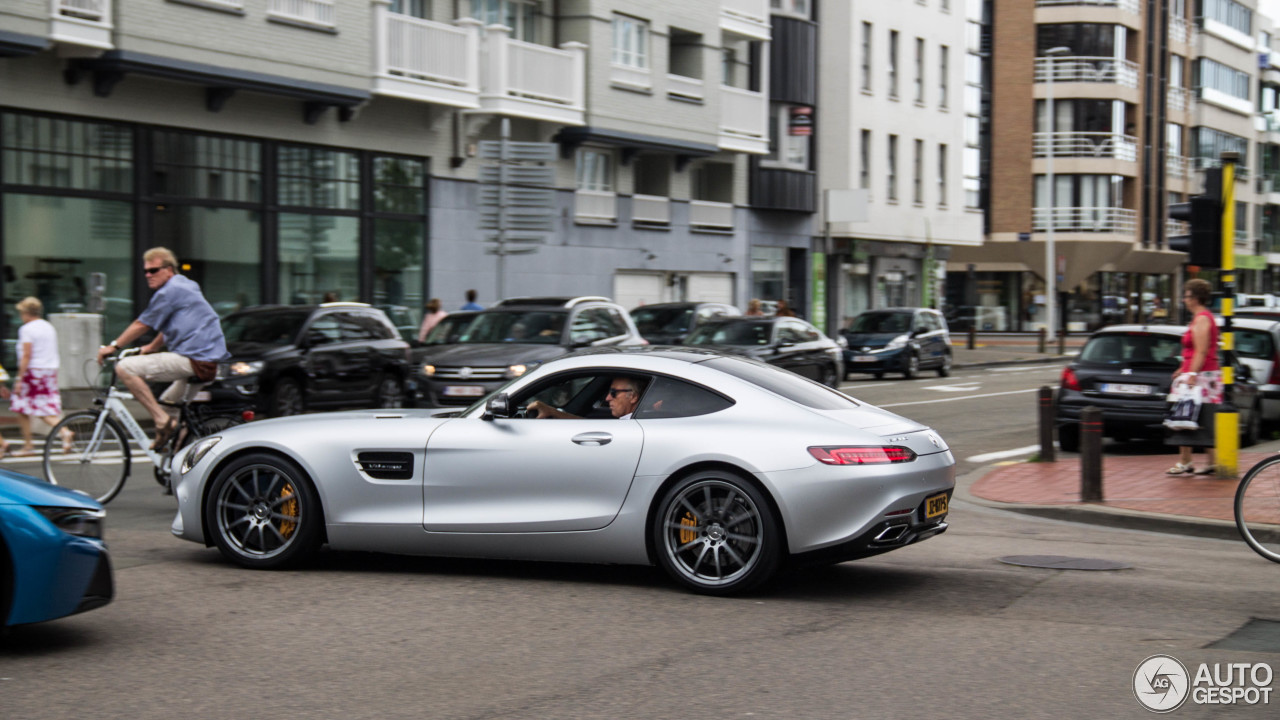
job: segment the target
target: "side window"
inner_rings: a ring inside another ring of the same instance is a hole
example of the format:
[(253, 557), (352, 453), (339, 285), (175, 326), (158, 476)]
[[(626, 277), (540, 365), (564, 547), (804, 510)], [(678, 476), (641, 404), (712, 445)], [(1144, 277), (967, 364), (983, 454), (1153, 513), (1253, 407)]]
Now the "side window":
[(612, 336), (609, 327), (609, 319), (603, 308), (589, 308), (581, 311), (574, 317), (571, 332), (571, 341), (575, 344), (594, 342)]
[(342, 331), (338, 318), (331, 313), (316, 318), (309, 327), (306, 334), (307, 342), (312, 345), (321, 345), (339, 342), (342, 337)]
[(823, 336), (817, 329), (811, 326), (805, 325), (800, 328), (801, 334), (806, 342), (813, 342), (820, 341)]
[(801, 343), (806, 341), (802, 330), (802, 326), (792, 322), (782, 322), (778, 329), (778, 340), (782, 342)]
[(386, 339), (390, 336), (385, 326), (376, 316), (360, 313), (336, 313), (341, 328), (342, 342), (354, 342)]
[(1235, 338), (1237, 352), (1240, 356), (1250, 358), (1258, 358), (1270, 360), (1272, 356), (1272, 344), (1270, 334), (1262, 331), (1236, 329)]
[(598, 375), (580, 375), (568, 377), (558, 377), (534, 387), (530, 394), (522, 395), (516, 399), (516, 405), (523, 407), (534, 401), (541, 401), (555, 408), (585, 416), (597, 398), (592, 396), (603, 396), (603, 389), (596, 393), (591, 390), (593, 384), (607, 388), (607, 382), (597, 383)]
[(628, 332), (627, 326), (618, 310), (614, 308), (604, 308), (605, 319), (610, 332), (609, 337), (615, 337), (627, 334)]
[(733, 405), (734, 401), (699, 386), (672, 378), (660, 376), (654, 379), (641, 401), (634, 415), (635, 419), (650, 419), (692, 417), (717, 412)]

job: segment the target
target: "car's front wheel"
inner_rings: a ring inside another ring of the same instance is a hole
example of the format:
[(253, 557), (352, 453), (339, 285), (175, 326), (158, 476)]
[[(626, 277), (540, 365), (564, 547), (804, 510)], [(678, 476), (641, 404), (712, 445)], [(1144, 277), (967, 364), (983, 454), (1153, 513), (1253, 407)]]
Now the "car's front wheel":
[(911, 379), (915, 377), (919, 370), (919, 358), (914, 352), (910, 352), (906, 356), (903, 362), (902, 374), (905, 379)]
[(271, 409), (274, 416), (280, 417), (296, 415), (303, 413), (305, 406), (302, 389), (298, 381), (292, 378), (284, 377), (277, 380), (271, 396)]
[(938, 377), (946, 377), (950, 375), (952, 362), (952, 356), (950, 352), (944, 353), (942, 363), (937, 369)]
[(783, 551), (779, 524), (763, 494), (752, 484), (732, 472), (712, 470), (693, 474), (674, 484), (661, 499), (651, 530), (658, 563), (676, 581), (695, 592), (713, 595), (727, 595), (749, 591), (770, 579), (778, 568)]
[(244, 567), (270, 569), (286, 567), (300, 563), (314, 554), (322, 542), (323, 514), (318, 496), (304, 472), (295, 464), (281, 457), (266, 453), (253, 453), (237, 459), (221, 470), (214, 479), (204, 508), (207, 525), (219, 550), (229, 560)]

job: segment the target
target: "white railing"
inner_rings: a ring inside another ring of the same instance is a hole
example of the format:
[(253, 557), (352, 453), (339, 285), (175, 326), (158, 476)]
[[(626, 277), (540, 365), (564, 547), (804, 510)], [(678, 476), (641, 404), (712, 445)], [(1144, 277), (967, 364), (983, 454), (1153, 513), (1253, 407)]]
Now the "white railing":
[(651, 224), (670, 224), (670, 199), (666, 197), (637, 194), (632, 197), (632, 216), (633, 222)]
[(1115, 7), (1136, 14), (1140, 11), (1138, 0), (1036, 0), (1037, 7), (1070, 6), (1109, 7)]
[(756, 23), (769, 24), (770, 13), (767, 0), (721, 0), (720, 5), (722, 13)]
[(704, 99), (704, 85), (701, 79), (679, 75), (667, 74), (667, 94), (685, 98), (700, 100)]
[(1188, 222), (1170, 219), (1166, 219), (1165, 237), (1170, 237), (1186, 235), (1190, 234), (1190, 223)]
[(1187, 157), (1170, 154), (1166, 156), (1166, 169), (1168, 176), (1176, 178), (1187, 177), (1189, 162)]
[(761, 93), (728, 86), (720, 85), (721, 99), (721, 132), (755, 138), (768, 138), (768, 98)]
[(1048, 133), (1038, 132), (1033, 135), (1033, 149), (1034, 157), (1041, 158), (1047, 157), (1051, 148), (1054, 157), (1086, 158), (1110, 158), (1131, 162), (1137, 162), (1137, 137), (1116, 133), (1092, 132), (1064, 132)]
[(734, 207), (732, 203), (695, 200), (690, 200), (690, 226), (698, 228), (732, 229), (734, 225), (733, 213)]
[(575, 191), (575, 219), (582, 221), (605, 222), (615, 222), (617, 217), (617, 193), (611, 192), (584, 190)]
[(335, 9), (334, 0), (268, 0), (268, 15), (311, 24), (333, 27), (335, 23)]
[(70, 17), (97, 22), (109, 20), (111, 13), (111, 0), (52, 0), (52, 11), (55, 16)]
[(1280, 175), (1260, 175), (1257, 179), (1257, 192), (1262, 193), (1280, 193)]
[(1134, 209), (1106, 207), (1058, 207), (1051, 210), (1047, 208), (1033, 208), (1033, 232), (1044, 232), (1052, 219), (1054, 232), (1087, 232), (1133, 234), (1137, 228), (1137, 213)]
[(1081, 57), (1056, 58), (1042, 57), (1036, 58), (1035, 71), (1035, 82), (1042, 83), (1049, 81), (1049, 71), (1053, 68), (1053, 82), (1080, 82), (1116, 84), (1124, 87), (1137, 88), (1139, 65), (1133, 61), (1102, 57)]
[(447, 25), (387, 11), (383, 16), (385, 36), (380, 48), (380, 70), (385, 73), (477, 90), (479, 82), (479, 23), (475, 21), (462, 21), (459, 26)]
[(557, 49), (511, 38), (507, 27), (491, 25), (485, 28), (486, 38), (484, 51), (485, 67), (482, 82), (482, 93), (487, 95), (519, 98), (579, 108), (585, 105), (585, 45), (578, 43), (565, 43), (565, 49)]
[(1190, 34), (1187, 22), (1185, 18), (1177, 16), (1170, 16), (1169, 21), (1169, 38), (1176, 42), (1185, 43), (1189, 41)]
[(1194, 100), (1194, 96), (1190, 91), (1185, 88), (1179, 87), (1169, 87), (1167, 95), (1167, 109), (1171, 111), (1183, 111), (1191, 109)]

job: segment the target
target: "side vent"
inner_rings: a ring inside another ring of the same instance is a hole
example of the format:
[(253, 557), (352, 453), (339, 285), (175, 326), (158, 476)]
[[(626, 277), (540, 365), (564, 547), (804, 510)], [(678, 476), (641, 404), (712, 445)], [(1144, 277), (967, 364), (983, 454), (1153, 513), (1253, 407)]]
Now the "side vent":
[(413, 454), (408, 452), (360, 452), (357, 458), (357, 463), (361, 470), (372, 478), (390, 480), (407, 480), (413, 478)]

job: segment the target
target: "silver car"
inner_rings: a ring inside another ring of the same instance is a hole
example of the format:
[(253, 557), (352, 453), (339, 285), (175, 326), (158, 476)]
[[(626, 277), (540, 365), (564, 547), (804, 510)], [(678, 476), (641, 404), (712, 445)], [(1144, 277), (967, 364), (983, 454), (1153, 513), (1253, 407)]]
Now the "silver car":
[[(676, 581), (697, 592), (726, 595), (756, 588), (792, 561), (832, 563), (881, 553), (943, 533), (954, 482), (954, 458), (943, 440), (928, 428), (788, 372), (756, 361), (696, 349), (640, 348), (586, 350), (545, 363), (462, 411), (376, 410), (309, 415), (257, 422), (196, 442), (174, 464), (173, 481), (179, 509), (171, 531), (181, 538), (213, 546), (242, 567), (269, 568), (298, 564), (326, 543), (333, 549), (443, 556), (659, 565)], [(539, 419), (523, 416), (533, 402), (576, 419)], [(635, 394), (631, 412), (616, 419), (618, 392)]]

